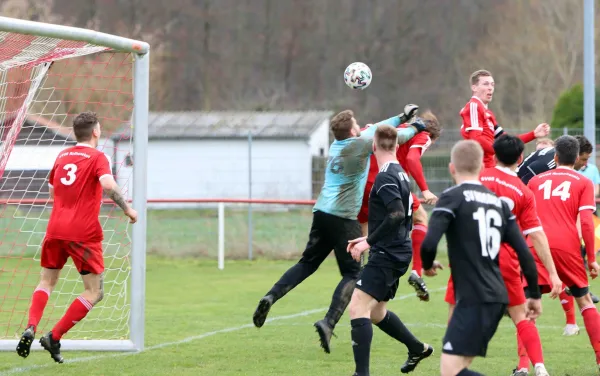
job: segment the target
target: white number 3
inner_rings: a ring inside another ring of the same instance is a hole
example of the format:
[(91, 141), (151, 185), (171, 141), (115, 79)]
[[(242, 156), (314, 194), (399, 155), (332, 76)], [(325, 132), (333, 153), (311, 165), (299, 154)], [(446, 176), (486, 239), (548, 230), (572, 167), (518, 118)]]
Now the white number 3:
[(73, 164), (67, 164), (62, 168), (67, 171), (67, 178), (63, 177), (60, 180), (62, 184), (67, 185), (72, 185), (74, 182), (76, 178), (75, 172), (77, 171), (77, 165)]

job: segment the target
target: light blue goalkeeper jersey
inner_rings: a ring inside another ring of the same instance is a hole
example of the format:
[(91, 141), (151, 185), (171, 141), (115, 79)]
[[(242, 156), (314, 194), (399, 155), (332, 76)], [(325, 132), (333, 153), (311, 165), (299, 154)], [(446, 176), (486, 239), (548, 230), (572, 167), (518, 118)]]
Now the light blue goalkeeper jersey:
[[(374, 134), (377, 127), (384, 124), (396, 127), (400, 126), (400, 118), (396, 116), (375, 124), (361, 132), (361, 136), (346, 139), (340, 141), (336, 140), (330, 145), (324, 183), (319, 196), (313, 208), (313, 212), (317, 210), (340, 217), (350, 219), (356, 219), (360, 209), (367, 178)], [(398, 129), (398, 136), (399, 144), (405, 143), (417, 133), (413, 127)]]

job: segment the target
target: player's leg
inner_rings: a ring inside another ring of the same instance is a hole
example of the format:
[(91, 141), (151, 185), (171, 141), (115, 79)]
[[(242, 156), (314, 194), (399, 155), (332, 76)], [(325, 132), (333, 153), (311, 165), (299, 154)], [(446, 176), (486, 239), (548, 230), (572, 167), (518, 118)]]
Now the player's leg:
[(412, 242), (413, 255), (412, 270), (411, 274), (408, 277), (408, 283), (415, 289), (418, 298), (426, 302), (429, 301), (429, 292), (424, 280), (421, 277), (421, 272), (423, 269), (423, 264), (421, 261), (421, 245), (427, 233), (427, 212), (415, 194), (411, 193), (413, 197), (413, 204), (412, 208), (413, 214), (413, 229), (410, 235)]
[(338, 284), (333, 294), (329, 309), (324, 318), (318, 321), (314, 324), (320, 339), (321, 346), (326, 353), (330, 353), (330, 341), (335, 327), (341, 318), (349, 303), (360, 272), (360, 263), (354, 260), (347, 251), (348, 241), (357, 238), (361, 236), (361, 229), (358, 221), (334, 217), (329, 222), (329, 226), (328, 233), (335, 237), (335, 243), (334, 250), (336, 259), (342, 279)]
[(64, 361), (60, 351), (60, 341), (65, 334), (79, 322), (84, 319), (90, 310), (99, 302), (103, 299), (103, 281), (104, 263), (101, 242), (72, 242), (68, 242), (67, 251), (82, 278), (84, 286), (84, 292), (72, 302), (65, 313), (51, 331), (45, 334), (40, 340), (42, 347), (48, 351), (56, 362), (61, 363)]
[[(513, 287), (513, 291), (520, 290), (520, 294), (523, 299), (518, 299), (520, 304), (516, 305), (512, 305), (508, 307), (508, 312), (516, 327), (517, 333), (519, 363), (517, 367), (514, 371), (513, 375), (527, 375), (530, 361), (534, 366), (536, 376), (548, 376), (548, 372), (545, 368), (543, 356), (543, 351), (539, 334), (534, 322), (529, 320), (526, 315), (525, 296), (520, 284)], [(514, 294), (512, 300), (509, 292), (509, 300), (515, 301)]]
[[(349, 313), (351, 321), (351, 335), (355, 364), (355, 371), (354, 376), (369, 376), (370, 351), (373, 334), (373, 330), (370, 317), (371, 311), (377, 303), (376, 299), (360, 289), (354, 289), (349, 306)], [(366, 280), (367, 277), (363, 278), (361, 274), (361, 280)]]
[[(412, 372), (422, 360), (432, 355), (434, 351), (433, 347), (418, 340), (402, 322), (394, 312), (387, 310), (387, 302), (395, 297), (399, 284), (399, 278), (405, 274), (408, 269), (408, 265), (395, 268), (380, 268), (379, 279), (377, 279), (381, 285), (380, 289), (384, 292), (387, 287), (388, 292), (383, 299), (379, 301), (375, 307), (371, 310), (371, 322), (376, 325), (385, 333), (405, 345), (408, 351), (408, 358), (401, 367), (401, 373), (407, 373)], [(370, 281), (374, 280), (375, 278), (370, 279)]]
[(569, 289), (563, 283), (563, 289), (559, 296), (560, 303), (563, 310), (565, 314), (566, 324), (562, 334), (565, 336), (569, 336), (578, 335), (580, 331), (576, 321), (575, 308), (575, 302), (574, 298), (570, 293)]
[(588, 337), (596, 355), (596, 364), (600, 366), (600, 315), (589, 294), (588, 282), (586, 272), (579, 252), (568, 252), (551, 249), (553, 260), (554, 260), (559, 278), (569, 287), (570, 292), (575, 299), (581, 312)]
[(18, 355), (25, 358), (29, 355), (31, 345), (35, 337), (38, 325), (41, 319), (49, 297), (57, 282), (61, 271), (68, 258), (68, 253), (63, 249), (60, 241), (48, 239), (44, 239), (41, 251), (41, 263), (42, 269), (40, 281), (32, 295), (29, 311), (27, 329), (23, 332), (16, 349)]
[(263, 298), (261, 298), (253, 315), (253, 322), (256, 327), (262, 327), (266, 319), (271, 307), (275, 302), (283, 297), (290, 291), (316, 271), (333, 248), (333, 244), (327, 232), (327, 221), (335, 217), (318, 211), (313, 214), (313, 221), (311, 227), (307, 244), (300, 260), (284, 273), (281, 277), (272, 287)]
[[(584, 266), (586, 269), (588, 268), (587, 263), (587, 254), (586, 250), (585, 245), (582, 244), (581, 247), (581, 254), (583, 259), (584, 265)], [(589, 293), (593, 303), (596, 304), (599, 302), (600, 302), (600, 299), (596, 296), (590, 291)], [(594, 215), (596, 213), (595, 211)]]
[(487, 346), (493, 337), (504, 314), (506, 305), (497, 303), (466, 303), (462, 301), (456, 305), (444, 337), (441, 360), (441, 376), (472, 375), (481, 375), (468, 369), (474, 357), (478, 356), (485, 357), (487, 352)]

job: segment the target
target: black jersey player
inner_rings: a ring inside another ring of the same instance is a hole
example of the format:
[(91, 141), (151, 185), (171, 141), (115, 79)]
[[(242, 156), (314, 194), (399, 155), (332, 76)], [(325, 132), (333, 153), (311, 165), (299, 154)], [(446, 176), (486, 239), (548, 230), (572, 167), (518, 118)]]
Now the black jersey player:
[(457, 143), (451, 151), (450, 171), (457, 185), (444, 191), (432, 213), (429, 228), (421, 249), (424, 271), (429, 277), (436, 274), (434, 262), (437, 246), (442, 236), (446, 234), (449, 261), (452, 266), (452, 275), (457, 302), (443, 341), (441, 364), (442, 376), (481, 375), (467, 368), (476, 356), (486, 357), (488, 343), (494, 335), (508, 303), (508, 297), (498, 264), (498, 256), (501, 241), (509, 243), (517, 253), (522, 270), (529, 287), (528, 316), (533, 319), (541, 313), (541, 303), (535, 261), (507, 204), (479, 182), (478, 178), (482, 165), (483, 150), (477, 142), (464, 140)]
[(368, 262), (360, 274), (350, 301), (349, 310), (351, 321), (351, 333), (355, 364), (355, 376), (368, 376), (371, 341), (373, 334), (372, 323), (376, 325), (384, 332), (405, 345), (408, 350), (408, 359), (401, 368), (402, 373), (412, 372), (420, 361), (433, 353), (433, 348), (417, 339), (393, 312), (387, 310), (387, 302), (394, 297), (399, 285), (399, 278), (407, 272), (412, 258), (412, 245), (410, 235), (412, 227), (412, 197), (409, 178), (395, 157), (398, 146), (395, 128), (383, 126), (377, 129), (374, 136), (374, 153), (380, 169), (369, 195), (368, 236), (355, 239), (350, 241), (347, 249), (355, 260), (359, 260), (363, 252), (370, 248), (369, 258)]

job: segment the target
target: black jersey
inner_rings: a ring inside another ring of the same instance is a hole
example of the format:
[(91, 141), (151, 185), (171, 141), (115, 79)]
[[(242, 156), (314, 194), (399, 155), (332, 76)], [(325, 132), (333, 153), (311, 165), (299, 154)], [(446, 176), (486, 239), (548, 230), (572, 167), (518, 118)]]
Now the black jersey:
[(383, 165), (377, 175), (369, 197), (369, 210), (368, 219), (369, 237), (381, 226), (389, 215), (389, 209), (390, 203), (395, 200), (400, 200), (402, 204), (401, 210), (403, 210), (404, 218), (398, 227), (393, 228), (393, 230), (377, 236), (378, 240), (375, 244), (371, 244), (371, 252), (381, 252), (385, 253), (390, 257), (391, 261), (405, 262), (410, 262), (412, 255), (412, 245), (410, 237), (410, 233), (412, 229), (412, 197), (409, 178), (398, 162), (391, 162)]
[(555, 152), (554, 146), (538, 150), (537, 150), (532, 153), (518, 166), (517, 173), (522, 182), (527, 185), (530, 179), (534, 176), (552, 169), (556, 168), (556, 164), (554, 160)]
[(501, 242), (506, 241), (515, 249), (528, 282), (531, 280), (534, 284), (532, 291), (535, 297), (540, 297), (537, 282), (537, 272), (534, 260), (522, 236), (514, 216), (506, 203), (477, 181), (461, 183), (444, 191), (431, 215), (428, 232), (422, 246), (423, 269), (429, 269), (432, 265), (438, 243), (444, 233), (446, 234), (448, 254), (457, 302), (462, 301), (481, 303), (499, 303), (508, 304), (507, 292), (499, 269), (498, 258)]

